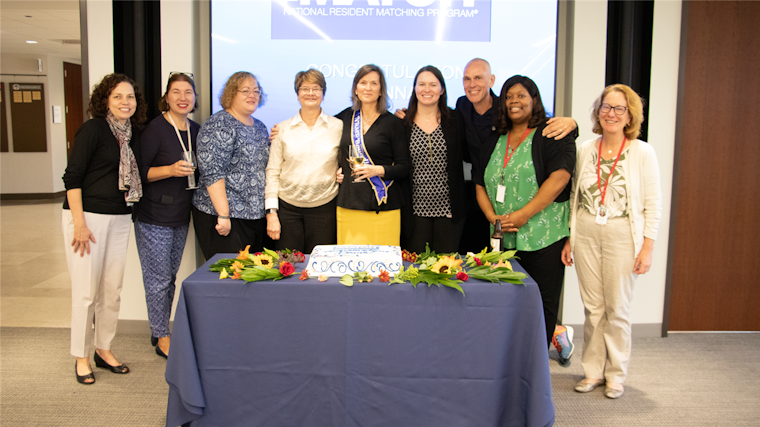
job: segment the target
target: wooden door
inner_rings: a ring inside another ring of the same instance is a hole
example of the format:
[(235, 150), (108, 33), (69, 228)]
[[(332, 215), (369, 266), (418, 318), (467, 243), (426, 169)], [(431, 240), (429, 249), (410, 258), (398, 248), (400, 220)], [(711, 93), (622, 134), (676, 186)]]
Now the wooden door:
[(67, 158), (70, 156), (73, 145), (76, 132), (83, 123), (82, 75), (82, 67), (78, 64), (63, 62), (64, 72), (65, 109), (67, 148)]
[(757, 30), (757, 20), (760, 15), (760, 2), (730, 1), (683, 2), (682, 81), (679, 90), (679, 137), (676, 146), (674, 204), (672, 226), (668, 330), (760, 331), (760, 279), (758, 275), (758, 244), (760, 240), (760, 178), (757, 173), (760, 157), (760, 57), (760, 34)]

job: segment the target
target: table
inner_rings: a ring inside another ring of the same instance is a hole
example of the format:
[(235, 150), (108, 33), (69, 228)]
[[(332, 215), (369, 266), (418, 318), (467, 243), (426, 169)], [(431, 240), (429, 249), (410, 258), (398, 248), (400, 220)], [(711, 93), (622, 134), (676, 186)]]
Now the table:
[[(171, 352), (167, 362), (166, 379), (170, 387), (167, 411), (167, 425), (213, 426), (318, 427), (428, 427), (551, 426), (555, 421), (542, 307), (538, 287), (529, 277), (525, 285), (495, 284), (471, 279), (464, 284), (466, 296), (451, 288), (411, 284), (357, 283), (350, 288), (339, 283), (338, 279), (298, 281), (298, 274), (281, 281), (246, 282), (239, 280), (218, 280), (218, 273), (208, 272), (209, 265), (221, 258), (234, 258), (234, 254), (217, 254), (183, 282), (174, 322)], [(296, 267), (298, 273), (307, 265), (300, 262)]]

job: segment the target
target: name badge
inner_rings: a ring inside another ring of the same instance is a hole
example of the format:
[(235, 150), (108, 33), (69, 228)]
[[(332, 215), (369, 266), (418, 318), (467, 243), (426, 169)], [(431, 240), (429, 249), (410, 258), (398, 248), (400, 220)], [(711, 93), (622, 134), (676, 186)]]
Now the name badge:
[(608, 214), (606, 207), (602, 206), (601, 204), (597, 212), (596, 219), (596, 224), (601, 225), (605, 225), (607, 224)]
[(498, 185), (497, 188), (496, 201), (500, 203), (504, 203), (506, 187), (503, 185)]

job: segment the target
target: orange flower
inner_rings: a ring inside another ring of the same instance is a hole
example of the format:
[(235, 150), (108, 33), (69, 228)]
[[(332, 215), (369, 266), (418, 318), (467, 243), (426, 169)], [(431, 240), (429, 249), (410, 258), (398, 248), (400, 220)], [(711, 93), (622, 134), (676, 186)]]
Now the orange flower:
[(238, 261), (236, 261), (232, 264), (231, 268), (235, 270), (237, 272), (241, 272), (245, 265)]
[(500, 259), (498, 263), (492, 266), (492, 268), (503, 267), (505, 267), (509, 269), (509, 270), (513, 270), (510, 262), (508, 261), (503, 261)]
[(247, 245), (245, 249), (240, 251), (239, 251), (238, 255), (236, 259), (243, 260), (247, 260), (249, 256), (249, 251), (250, 245)]
[(236, 271), (231, 277), (233, 279), (241, 279), (241, 275), (240, 271)]
[(390, 276), (388, 271), (382, 270), (381, 269), (379, 276), (379, 280), (382, 282), (389, 282), (390, 280)]
[(300, 275), (299, 280), (303, 281), (309, 279), (308, 272), (305, 268)]
[(318, 280), (322, 282), (326, 281), (328, 278), (328, 276), (323, 274), (318, 276)]

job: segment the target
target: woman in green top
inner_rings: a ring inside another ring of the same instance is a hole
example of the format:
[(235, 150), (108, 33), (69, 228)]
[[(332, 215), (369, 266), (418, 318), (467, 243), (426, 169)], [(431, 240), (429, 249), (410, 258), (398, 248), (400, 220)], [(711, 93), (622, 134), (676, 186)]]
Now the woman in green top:
[(504, 249), (517, 249), (520, 264), (537, 283), (541, 292), (548, 345), (554, 332), (564, 275), (564, 266), (561, 260), (561, 252), (569, 233), (569, 207), (570, 183), (576, 159), (575, 139), (578, 131), (558, 141), (543, 138), (542, 131), (548, 119), (537, 86), (530, 78), (517, 75), (507, 80), (503, 86), (499, 100), (497, 130), (502, 135), (497, 141), (483, 147), (481, 164), (485, 168), (475, 174), (477, 201), (492, 226), (498, 218), (504, 230)]

